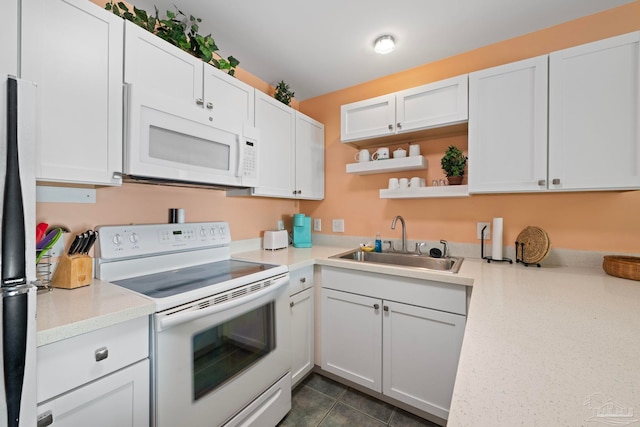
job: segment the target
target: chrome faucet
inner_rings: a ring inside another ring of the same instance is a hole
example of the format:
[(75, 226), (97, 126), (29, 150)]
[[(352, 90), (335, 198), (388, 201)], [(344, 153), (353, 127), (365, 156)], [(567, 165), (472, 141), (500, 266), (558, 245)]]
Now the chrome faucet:
[(394, 218), (391, 225), (391, 230), (395, 230), (396, 223), (398, 219), (399, 219), (402, 225), (402, 247), (401, 251), (405, 253), (407, 252), (406, 230), (406, 225), (405, 221), (403, 217), (399, 215), (398, 215), (394, 217)]

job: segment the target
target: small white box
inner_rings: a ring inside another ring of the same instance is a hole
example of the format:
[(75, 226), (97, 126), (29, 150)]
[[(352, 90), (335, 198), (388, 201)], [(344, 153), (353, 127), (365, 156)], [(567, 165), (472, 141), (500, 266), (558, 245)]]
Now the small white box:
[(263, 250), (275, 250), (287, 248), (289, 243), (288, 234), (286, 230), (266, 230), (264, 234), (263, 243)]

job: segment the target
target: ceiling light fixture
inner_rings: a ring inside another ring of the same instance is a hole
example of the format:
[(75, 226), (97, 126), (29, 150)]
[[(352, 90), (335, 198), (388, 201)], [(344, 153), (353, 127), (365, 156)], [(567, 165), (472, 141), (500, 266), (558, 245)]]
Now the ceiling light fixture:
[(375, 40), (374, 47), (375, 52), (379, 54), (385, 54), (389, 53), (393, 51), (395, 47), (395, 42), (394, 38), (390, 35), (384, 35), (379, 37)]

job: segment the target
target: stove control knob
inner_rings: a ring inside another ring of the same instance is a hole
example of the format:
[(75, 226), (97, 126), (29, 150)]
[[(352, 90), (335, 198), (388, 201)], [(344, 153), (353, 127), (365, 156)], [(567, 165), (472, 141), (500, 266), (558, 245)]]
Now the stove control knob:
[(130, 242), (135, 244), (138, 243), (139, 239), (138, 234), (134, 232), (134, 233), (131, 234), (129, 238)]
[(223, 226), (222, 225), (219, 229), (219, 234), (222, 236), (224, 236), (226, 231), (226, 228)]
[(112, 241), (115, 245), (121, 245), (122, 243), (122, 236), (119, 234), (117, 234), (113, 236)]
[(215, 238), (216, 232), (216, 227), (212, 227), (210, 230), (210, 233), (213, 238)]
[(206, 229), (202, 228), (200, 231), (200, 235), (203, 237), (206, 237), (207, 236), (207, 232)]

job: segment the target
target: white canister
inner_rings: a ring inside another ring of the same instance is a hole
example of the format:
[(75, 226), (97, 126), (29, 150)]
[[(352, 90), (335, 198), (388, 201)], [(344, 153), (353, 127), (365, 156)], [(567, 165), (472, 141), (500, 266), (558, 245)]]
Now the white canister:
[(399, 188), (402, 189), (407, 189), (409, 185), (409, 181), (408, 178), (400, 178), (399, 181)]
[(389, 180), (388, 189), (393, 190), (397, 189), (400, 187), (399, 180), (398, 178), (390, 178)]
[(407, 152), (405, 149), (399, 148), (393, 151), (393, 158), (402, 158), (406, 157), (407, 153)]
[(410, 144), (409, 147), (409, 156), (419, 156), (420, 154), (420, 145), (414, 144)]
[(370, 153), (367, 149), (363, 149), (361, 150), (355, 154), (355, 160), (358, 162), (366, 162), (370, 161)]
[(413, 189), (418, 188), (421, 186), (421, 181), (420, 177), (412, 177), (409, 182), (409, 186)]

